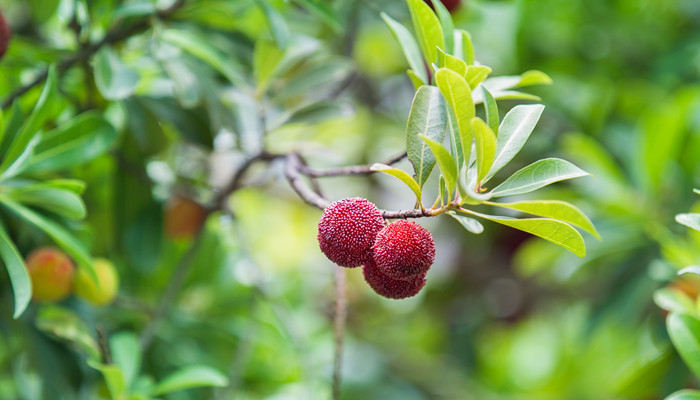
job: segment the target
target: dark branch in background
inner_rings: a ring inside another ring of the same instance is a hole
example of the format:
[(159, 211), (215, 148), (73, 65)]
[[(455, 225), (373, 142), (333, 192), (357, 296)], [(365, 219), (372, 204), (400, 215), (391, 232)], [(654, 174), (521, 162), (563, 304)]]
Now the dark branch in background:
[[(305, 165), (301, 165), (299, 169), (301, 173), (309, 177), (315, 177), (319, 178), (324, 177), (342, 176), (353, 175), (364, 175), (374, 173), (371, 169), (371, 165), (352, 166), (320, 171), (311, 169)], [(381, 162), (382, 164), (391, 165), (400, 161), (406, 157), (407, 153), (403, 153)]]
[[(98, 42), (81, 46), (80, 50), (75, 54), (57, 63), (57, 71), (60, 75), (65, 72), (77, 63), (87, 61), (98, 51), (106, 45), (117, 43), (127, 39), (132, 36), (147, 30), (151, 26), (150, 19), (155, 16), (160, 19), (166, 19), (184, 5), (187, 0), (177, 0), (169, 7), (159, 11), (130, 26), (126, 27), (116, 26), (110, 29), (103, 39)], [(3, 101), (2, 108), (4, 109), (10, 106), (15, 99), (21, 96), (34, 87), (42, 83), (48, 77), (48, 68), (41, 73), (31, 82), (19, 88), (10, 95)]]

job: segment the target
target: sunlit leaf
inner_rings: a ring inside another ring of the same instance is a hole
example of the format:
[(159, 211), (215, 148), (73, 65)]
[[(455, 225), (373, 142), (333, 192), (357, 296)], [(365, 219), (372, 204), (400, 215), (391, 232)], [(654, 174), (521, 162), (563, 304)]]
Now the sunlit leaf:
[(578, 227), (590, 233), (600, 240), (601, 238), (594, 225), (585, 215), (581, 210), (569, 203), (563, 201), (549, 200), (533, 200), (531, 201), (524, 201), (512, 203), (488, 203), (491, 205), (520, 211), (539, 216), (549, 218), (556, 219)]
[(403, 170), (379, 163), (376, 163), (371, 166), (371, 170), (385, 173), (393, 176), (399, 179), (403, 182), (416, 194), (418, 202), (422, 201), (421, 200), (421, 189), (415, 179)]
[(471, 89), (462, 76), (456, 72), (445, 68), (440, 68), (436, 74), (436, 83), (449, 106), (450, 114), (450, 120), (452, 124), (452, 141), (454, 145), (456, 154), (458, 167), (462, 166), (464, 162), (469, 160), (473, 138), (470, 122), (475, 115), (475, 111), (472, 96)]
[(446, 53), (442, 49), (438, 49), (438, 63), (441, 68), (446, 68), (453, 71), (462, 76), (466, 75), (467, 68), (467, 64), (462, 60), (456, 57)]
[(500, 197), (527, 193), (533, 191), (549, 184), (564, 180), (590, 175), (567, 161), (555, 158), (549, 158), (537, 161), (517, 171), (506, 180), (491, 191), (492, 197)]
[(488, 75), (492, 72), (491, 68), (485, 66), (469, 65), (465, 77), (467, 82), (471, 88), (474, 88), (484, 81)]
[(434, 155), (444, 177), (448, 192), (450, 196), (457, 183), (458, 175), (458, 168), (454, 159), (447, 149), (442, 144), (423, 135), (420, 135), (420, 138), (425, 141)]
[(52, 212), (74, 219), (83, 219), (86, 215), (86, 208), (80, 196), (71, 191), (61, 189), (44, 187), (44, 185), (27, 185), (8, 191), (7, 196), (16, 201)]
[(127, 389), (132, 386), (138, 376), (141, 364), (141, 353), (140, 344), (137, 337), (132, 332), (121, 332), (112, 336), (109, 341), (111, 353), (115, 363), (122, 372)]
[(122, 371), (117, 366), (109, 364), (104, 364), (100, 363), (95, 360), (88, 360), (87, 364), (91, 367), (101, 372), (103, 376), (108, 389), (112, 398), (120, 400), (124, 398), (127, 389)]
[(447, 118), (444, 101), (439, 89), (433, 86), (421, 86), (415, 94), (408, 119), (406, 134), (406, 142), (408, 158), (413, 165), (417, 184), (422, 188), (430, 174), (436, 162), (435, 158), (428, 146), (418, 135), (423, 135), (440, 143), (445, 139), (447, 125)]
[(691, 298), (681, 291), (674, 288), (661, 288), (654, 293), (653, 298), (656, 305), (662, 309), (670, 312), (693, 315), (697, 313), (695, 305)]
[(481, 183), (490, 170), (494, 160), (496, 151), (496, 137), (494, 134), (484, 121), (479, 118), (473, 118), (471, 121), (471, 126), (475, 138), (476, 152), (477, 182)]
[(277, 46), (275, 43), (269, 40), (262, 38), (257, 41), (255, 47), (253, 57), (254, 73), (257, 84), (258, 93), (262, 93), (266, 90), (269, 81), (273, 76), (274, 73), (284, 54)]
[(700, 231), (700, 214), (696, 213), (680, 213), (675, 216), (675, 220), (679, 223), (691, 228), (697, 231)]
[(696, 390), (689, 389), (685, 389), (673, 393), (665, 398), (665, 400), (700, 400), (700, 391)]
[(453, 33), (455, 28), (453, 19), (450, 12), (440, 0), (431, 0), (432, 5), (439, 20), (443, 31), (444, 36), (445, 50), (449, 52), (454, 52), (454, 37)]
[(473, 65), (475, 61), (474, 49), (470, 34), (463, 30), (460, 30), (461, 34), (462, 50), (463, 58), (467, 63), (469, 65)]
[(458, 214), (454, 212), (448, 212), (447, 214), (456, 220), (468, 231), (475, 234), (479, 234), (483, 232), (484, 229), (482, 224), (478, 221), (472, 218), (467, 217), (463, 215)]
[(442, 29), (438, 18), (428, 5), (422, 0), (407, 0), (408, 5), (414, 27), (420, 48), (429, 65), (437, 61), (437, 48), (445, 49), (445, 43)]

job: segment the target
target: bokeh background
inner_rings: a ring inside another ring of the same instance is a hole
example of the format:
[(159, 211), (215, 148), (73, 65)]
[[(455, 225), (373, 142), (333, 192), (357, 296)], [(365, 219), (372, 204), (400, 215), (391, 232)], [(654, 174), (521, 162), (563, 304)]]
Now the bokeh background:
[[(545, 241), (489, 222), (481, 235), (470, 234), (449, 217), (419, 220), (435, 237), (437, 256), (425, 289), (417, 297), (396, 302), (375, 295), (362, 280), (361, 270), (348, 270), (348, 308), (342, 390), (344, 399), (597, 399), (660, 399), (679, 388), (699, 386), (668, 341), (663, 314), (651, 300), (655, 289), (677, 283), (676, 270), (700, 262), (700, 238), (673, 221), (674, 214), (700, 208), (692, 189), (700, 186), (700, 3), (696, 0), (532, 0), (506, 1), (464, 0), (453, 15), (456, 25), (472, 33), (478, 61), (493, 68), (493, 75), (514, 75), (534, 68), (551, 75), (554, 84), (531, 89), (547, 107), (532, 137), (511, 167), (513, 171), (540, 158), (560, 155), (595, 175), (550, 187), (537, 198), (565, 199), (583, 209), (594, 221), (604, 240), (585, 235), (589, 255), (580, 259)], [(60, 304), (80, 317), (93, 335), (95, 325), (109, 333), (142, 332), (193, 239), (172, 239), (163, 232), (169, 198), (182, 194), (207, 205), (245, 157), (263, 147), (272, 152), (301, 151), (314, 168), (373, 163), (403, 151), (405, 125), (413, 93), (402, 52), (378, 14), (383, 11), (409, 26), (410, 17), (404, 1), (336, 0), (319, 9), (307, 6), (314, 1), (190, 0), (168, 20), (150, 22), (152, 26), (65, 73), (52, 113), (56, 122), (89, 107), (107, 115), (120, 133), (110, 152), (65, 174), (85, 180), (88, 218), (72, 227), (96, 255), (109, 257), (118, 267), (122, 282), (118, 300), (106, 308), (95, 308), (72, 298)], [(158, 379), (182, 364), (207, 364), (230, 376), (226, 388), (190, 390), (164, 397), (170, 399), (328, 399), (334, 353), (332, 329), (334, 266), (318, 249), (315, 230), (321, 212), (300, 201), (283, 179), (280, 163), (256, 165), (230, 200), (231, 216), (214, 215), (207, 220), (182, 289), (174, 296), (149, 348), (142, 354), (142, 373)], [(134, 24), (154, 9), (152, 1), (84, 0), (2, 0), (0, 7), (15, 32), (9, 51), (0, 64), (0, 97), (4, 98), (46, 66), (78, 50), (77, 40), (99, 39), (114, 23)], [(5, 274), (0, 279), (0, 399), (94, 399), (106, 395), (99, 374), (85, 365), (82, 351), (40, 328), (41, 310), (34, 304), (20, 320), (12, 320), (12, 290)], [(364, 196), (386, 210), (412, 208), (411, 193), (389, 176), (324, 178), (320, 183), (327, 198)], [(275, 35), (266, 6), (273, 9), (297, 61), (270, 82), (267, 97), (252, 89), (255, 42)], [(94, 81), (103, 65), (110, 65), (116, 87), (130, 87), (126, 96)], [(17, 241), (23, 253), (47, 240), (25, 232)], [(20, 98), (28, 109), (39, 95), (38, 88)], [(263, 127), (254, 112), (263, 104), (268, 113)], [(500, 101), (501, 116), (518, 102)], [(174, 42), (172, 29), (188, 35)]]

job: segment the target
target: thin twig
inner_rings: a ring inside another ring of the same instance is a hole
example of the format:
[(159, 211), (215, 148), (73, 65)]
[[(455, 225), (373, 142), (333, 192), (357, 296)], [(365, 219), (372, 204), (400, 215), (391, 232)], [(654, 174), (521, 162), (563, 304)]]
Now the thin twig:
[[(371, 170), (371, 165), (366, 165), (352, 166), (326, 170), (321, 171), (312, 169), (302, 164), (299, 169), (302, 174), (311, 177), (319, 178), (324, 177), (342, 176), (353, 175), (363, 175), (375, 173), (376, 171)], [(395, 164), (403, 159), (407, 156), (406, 152), (395, 156), (381, 162), (382, 164), (389, 165)]]
[(242, 187), (242, 181), (246, 173), (251, 166), (257, 162), (262, 161), (271, 161), (285, 156), (283, 155), (270, 153), (265, 151), (262, 151), (247, 158), (238, 168), (229, 182), (216, 196), (212, 207), (212, 211), (222, 211), (229, 212), (226, 202), (229, 196), (234, 192)]
[[(117, 43), (146, 30), (151, 26), (150, 20), (152, 16), (148, 16), (139, 22), (124, 28), (120, 26), (115, 26), (98, 42), (82, 46), (77, 53), (61, 61), (57, 65), (57, 71), (60, 75), (65, 72), (75, 64), (89, 59), (98, 51), (106, 45)], [(42, 72), (32, 81), (16, 90), (3, 101), (2, 108), (4, 109), (10, 106), (14, 100), (41, 83), (48, 77), (48, 68)], [(158, 11), (153, 15), (161, 19), (167, 18), (185, 4), (185, 0), (178, 0), (169, 7), (163, 10)]]
[(334, 293), (335, 297), (334, 318), (334, 329), (335, 347), (333, 377), (332, 380), (333, 400), (340, 400), (342, 379), (342, 366), (345, 328), (347, 309), (346, 282), (345, 270), (342, 268), (335, 268), (335, 284)]

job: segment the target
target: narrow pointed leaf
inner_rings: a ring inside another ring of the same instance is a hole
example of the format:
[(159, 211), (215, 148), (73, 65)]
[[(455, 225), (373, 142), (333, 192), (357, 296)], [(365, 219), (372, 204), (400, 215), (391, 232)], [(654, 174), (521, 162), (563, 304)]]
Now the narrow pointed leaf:
[(427, 72), (426, 71), (420, 49), (413, 36), (408, 29), (385, 13), (381, 12), (381, 17), (389, 28), (401, 47), (404, 55), (408, 62), (414, 75), (422, 82), (421, 85), (417, 85), (416, 88), (428, 82)]
[(14, 201), (7, 198), (2, 198), (2, 204), (19, 217), (25, 220), (43, 231), (49, 236), (74, 259), (81, 268), (86, 268), (91, 275), (96, 278), (96, 276), (90, 256), (80, 242), (61, 226), (30, 209)]
[(93, 360), (88, 360), (87, 364), (91, 367), (101, 372), (103, 376), (108, 389), (113, 400), (114, 399), (124, 399), (127, 390), (123, 374), (121, 370), (117, 366), (109, 364), (103, 364)]
[(520, 75), (520, 81), (514, 86), (515, 88), (528, 86), (539, 85), (547, 85), (552, 84), (552, 79), (548, 75), (541, 71), (535, 70), (527, 71)]
[(30, 143), (35, 137), (45, 120), (47, 116), (48, 109), (47, 104), (57, 91), (57, 74), (55, 66), (52, 66), (49, 71), (45, 85), (37, 103), (29, 116), (24, 122), (3, 156), (0, 166), (0, 171), (4, 176), (6, 171), (15, 163), (26, 159), (26, 157), (21, 157), (27, 150)]
[(493, 197), (500, 197), (527, 193), (533, 191), (549, 184), (563, 180), (590, 175), (569, 162), (561, 159), (553, 158), (549, 158), (537, 161), (519, 170), (512, 175), (505, 181), (492, 190)]
[(487, 180), (500, 170), (504, 166), (513, 159), (516, 154), (520, 151), (528, 139), (539, 119), (544, 109), (544, 105), (518, 105), (508, 112), (501, 123), (498, 130), (496, 154), (492, 168), (485, 180)]
[(700, 376), (700, 320), (691, 315), (675, 313), (671, 313), (667, 319), (667, 329), (671, 340), (683, 360), (690, 369), (695, 375)]
[(111, 353), (113, 357), (115, 366), (116, 364), (122, 372), (127, 389), (132, 386), (138, 376), (141, 365), (141, 351), (137, 337), (133, 333), (124, 331), (117, 333), (111, 337), (109, 342)]
[(15, 304), (13, 318), (16, 319), (20, 317), (27, 307), (30, 301), (32, 293), (32, 289), (31, 282), (22, 257), (1, 222), (0, 225), (0, 255), (10, 278), (13, 290)]
[(449, 54), (445, 53), (442, 49), (438, 49), (438, 53), (439, 65), (442, 68), (446, 68), (455, 72), (462, 76), (464, 76), (467, 70), (467, 64), (462, 60)]
[(548, 200), (535, 200), (531, 201), (525, 201), (510, 203), (489, 203), (489, 205), (516, 210), (543, 217), (555, 219), (572, 225), (580, 228), (591, 234), (600, 240), (601, 238), (595, 227), (588, 217), (579, 209), (573, 205), (564, 201)]
[(80, 196), (71, 191), (54, 188), (30, 185), (9, 191), (8, 196), (16, 201), (52, 212), (74, 219), (83, 219), (86, 215), (86, 208)]
[(696, 213), (683, 213), (675, 215), (675, 220), (679, 223), (691, 228), (697, 231), (700, 231), (700, 214)]
[(454, 159), (447, 149), (440, 143), (425, 136), (421, 135), (421, 139), (425, 141), (436, 158), (437, 162), (444, 177), (448, 192), (451, 198), (451, 195), (457, 183), (458, 175), (458, 168)]
[(469, 65), (465, 77), (467, 82), (471, 88), (476, 88), (479, 84), (485, 80), (492, 71), (491, 68), (485, 66)]
[(700, 189), (693, 189), (693, 192), (699, 195), (700, 195)]
[(418, 90), (419, 88), (427, 83), (427, 81), (423, 81), (413, 70), (407, 70), (407, 74), (413, 85), (415, 90)]
[(454, 52), (454, 43), (453, 33), (455, 28), (453, 20), (451, 14), (443, 4), (440, 0), (431, 0), (433, 6), (440, 22), (443, 32), (445, 45), (444, 49), (449, 52)]
[(484, 121), (479, 118), (472, 118), (471, 123), (472, 131), (475, 137), (476, 151), (477, 181), (480, 184), (491, 168), (495, 157), (496, 147), (496, 136), (486, 124)]
[(422, 86), (416, 92), (408, 119), (406, 134), (406, 142), (408, 158), (413, 165), (416, 181), (421, 189), (429, 176), (435, 164), (436, 160), (428, 146), (418, 135), (423, 135), (440, 143), (444, 141), (447, 128), (447, 117), (444, 101), (439, 89), (433, 86)]
[(464, 162), (469, 160), (473, 136), (470, 121), (475, 115), (475, 110), (472, 98), (471, 89), (462, 76), (452, 70), (441, 68), (436, 72), (436, 82), (439, 89), (450, 108), (450, 120), (452, 124), (453, 142), (455, 146), (458, 168), (462, 166)]
[(483, 232), (484, 229), (482, 224), (478, 221), (472, 218), (452, 212), (448, 212), (447, 214), (456, 220), (468, 231), (475, 234), (479, 234)]
[(499, 131), (500, 118), (497, 104), (494, 98), (488, 90), (482, 84), (481, 90), (484, 101), (486, 120), (489, 127), (490, 127), (494, 134), (498, 135)]
[(673, 393), (663, 400), (700, 400), (700, 391), (688, 389), (684, 389)]
[(421, 189), (418, 184), (413, 177), (404, 171), (384, 164), (376, 163), (371, 166), (371, 170), (385, 173), (393, 176), (397, 178), (403, 182), (416, 194), (418, 202), (422, 201), (421, 200)]
[(428, 5), (422, 0), (407, 0), (408, 5), (414, 28), (422, 52), (429, 65), (437, 61), (437, 47), (444, 49), (445, 45), (442, 28), (438, 18)]
[(470, 214), (504, 225), (535, 235), (560, 246), (570, 251), (580, 257), (584, 257), (586, 253), (585, 243), (580, 233), (568, 224), (556, 220), (544, 218), (534, 218), (518, 219), (507, 217), (494, 216), (468, 211)]
[(694, 302), (683, 292), (678, 289), (665, 287), (654, 292), (653, 299), (655, 304), (662, 309), (670, 312), (693, 315), (697, 313)]
[(223, 387), (228, 385), (228, 378), (218, 371), (210, 367), (194, 365), (185, 367), (164, 378), (161, 382), (154, 387), (151, 392), (152, 397), (180, 390), (198, 387)]
[(463, 58), (467, 63), (469, 65), (473, 65), (475, 61), (474, 49), (470, 34), (465, 31), (461, 29), (462, 43), (462, 52)]

